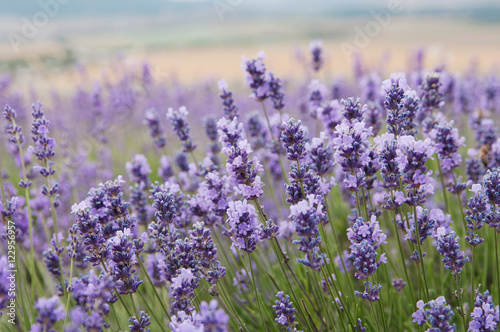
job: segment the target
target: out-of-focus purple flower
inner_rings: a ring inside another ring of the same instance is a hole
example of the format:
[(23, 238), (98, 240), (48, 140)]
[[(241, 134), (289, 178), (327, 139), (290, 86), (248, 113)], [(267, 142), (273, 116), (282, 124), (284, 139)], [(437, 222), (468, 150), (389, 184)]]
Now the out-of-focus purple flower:
[(218, 130), (219, 140), (223, 147), (237, 146), (239, 141), (244, 138), (244, 130), (243, 132), (244, 127), (242, 123), (238, 122), (237, 116), (231, 120), (227, 120), (226, 118), (222, 118), (217, 122), (217, 126)]
[(204, 332), (227, 332), (228, 330), (227, 325), (229, 321), (229, 317), (222, 308), (218, 308), (218, 304), (217, 300), (213, 299), (209, 303), (202, 301), (200, 305), (199, 319), (204, 328)]
[(454, 314), (450, 305), (447, 305), (446, 300), (442, 295), (435, 300), (425, 303), (421, 300), (417, 301), (417, 306), (418, 310), (412, 314), (413, 322), (417, 323), (420, 326), (424, 324), (429, 324), (432, 328), (428, 329), (427, 332), (436, 331), (443, 331), (450, 332), (455, 330), (456, 328), (455, 324), (451, 325), (450, 320)]
[(422, 92), (421, 98), (422, 104), (422, 113), (427, 114), (439, 109), (444, 105), (444, 96), (440, 89), (441, 85), (440, 78), (441, 74), (437, 72), (431, 72), (425, 76), (424, 80), (420, 88)]
[(155, 145), (159, 148), (163, 148), (166, 144), (166, 140), (162, 126), (161, 128), (160, 118), (158, 112), (153, 108), (149, 108), (145, 112), (144, 124), (148, 126), (150, 135), (153, 139)]
[(406, 282), (401, 278), (397, 279), (393, 279), (392, 282), (393, 287), (400, 293), (405, 286), (406, 286)]
[(309, 108), (310, 114), (313, 119), (317, 118), (318, 114), (326, 95), (326, 87), (317, 80), (313, 80), (308, 87), (309, 91)]
[(232, 92), (228, 90), (228, 85), (226, 81), (222, 80), (218, 82), (218, 87), (221, 92), (220, 98), (221, 98), (223, 103), (225, 116), (230, 120), (232, 120), (236, 117), (238, 116), (238, 108), (234, 103), (233, 97), (232, 96)]
[(323, 46), (323, 41), (321, 40), (314, 40), (310, 42), (309, 49), (311, 53), (312, 58), (311, 61), (311, 67), (313, 71), (317, 72), (322, 68), (324, 63)]
[(285, 105), (283, 99), (284, 101), (284, 93), (280, 90), (282, 90), (282, 85), (281, 80), (277, 77), (275, 77), (273, 73), (269, 71), (269, 77), (268, 81), (269, 89), (269, 95), (273, 103), (273, 107), (277, 110), (279, 111), (284, 108)]
[(268, 98), (269, 94), (269, 86), (266, 80), (266, 68), (264, 62), (265, 56), (263, 50), (257, 54), (257, 58), (248, 60), (243, 55), (241, 66), (244, 72), (246, 72), (245, 80), (247, 84), (252, 90), (252, 97), (258, 101), (262, 101)]
[(166, 156), (161, 156), (160, 161), (160, 165), (158, 169), (158, 176), (164, 181), (162, 182), (167, 182), (174, 174), (174, 172), (172, 168), (170, 159)]
[(200, 321), (200, 316), (195, 313), (194, 311), (188, 314), (183, 311), (179, 311), (175, 315), (171, 317), (171, 321), (168, 326), (172, 329), (172, 332), (205, 332), (204, 326)]
[(341, 113), (343, 108), (339, 101), (335, 99), (328, 103), (318, 108), (318, 112), (322, 119), (324, 128), (326, 129), (329, 135), (333, 138), (336, 135), (334, 134), (336, 126), (340, 124), (343, 118)]
[(462, 161), (461, 155), (457, 152), (459, 148), (464, 145), (465, 137), (459, 137), (458, 129), (453, 127), (454, 122), (452, 121), (448, 123), (444, 122), (438, 124), (431, 130), (429, 134), (436, 143), (436, 151), (440, 160), (443, 172), (447, 173), (451, 172), (454, 168), (458, 167)]
[(61, 320), (65, 318), (65, 314), (64, 307), (60, 302), (58, 296), (54, 296), (50, 298), (41, 298), (37, 300), (34, 306), (35, 309), (39, 310), (39, 314), (36, 320), (36, 323), (31, 326), (31, 332), (55, 332), (54, 326), (56, 322)]
[(197, 146), (194, 142), (190, 134), (190, 127), (187, 121), (188, 112), (185, 106), (181, 106), (178, 110), (174, 110), (171, 108), (168, 109), (167, 114), (167, 119), (169, 119), (174, 130), (181, 141), (184, 148), (184, 152), (188, 153), (193, 151)]

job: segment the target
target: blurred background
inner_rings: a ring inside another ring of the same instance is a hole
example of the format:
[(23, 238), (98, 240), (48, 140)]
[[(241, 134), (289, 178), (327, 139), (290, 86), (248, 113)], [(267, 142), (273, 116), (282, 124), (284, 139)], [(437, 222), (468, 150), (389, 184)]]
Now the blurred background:
[(138, 63), (147, 58), (155, 77), (162, 79), (176, 78), (180, 81), (188, 83), (209, 79), (243, 80), (240, 65), (242, 53), (249, 57), (265, 49), (268, 66), (282, 76), (301, 76), (301, 60), (308, 51), (309, 40), (322, 38), (327, 54), (327, 73), (343, 75), (352, 73), (353, 59), (358, 52), (362, 55), (364, 64), (386, 73), (411, 67), (412, 57), (417, 47), (425, 48), (425, 65), (430, 68), (445, 65), (448, 70), (464, 72), (474, 65), (479, 72), (495, 71), (500, 63), (500, 2), (496, 0), (449, 0), (433, 1), (395, 0), (377, 1), (317, 0), (313, 1), (287, 0), (266, 1), (256, 0), (206, 0), (202, 1), (142, 0), (61, 0), (15, 1), (1, 0), (0, 29), (0, 71), (12, 73), (18, 86), (59, 87), (60, 91), (71, 87), (66, 83), (79, 73), (73, 69), (84, 67), (89, 77), (99, 77), (105, 67), (119, 61)]

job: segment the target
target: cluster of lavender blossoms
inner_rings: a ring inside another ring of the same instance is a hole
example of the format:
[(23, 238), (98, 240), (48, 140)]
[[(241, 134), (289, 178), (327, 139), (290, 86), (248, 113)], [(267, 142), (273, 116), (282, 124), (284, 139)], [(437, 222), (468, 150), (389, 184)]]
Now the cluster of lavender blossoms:
[[(429, 331), (495, 331), (499, 328), (500, 276), (500, 140), (497, 115), (500, 111), (500, 79), (496, 73), (478, 74), (473, 66), (462, 75), (452, 73), (444, 63), (428, 72), (424, 67), (424, 50), (416, 50), (409, 70), (384, 76), (384, 64), (373, 68), (358, 54), (353, 54), (353, 77), (330, 73), (328, 49), (321, 40), (314, 40), (306, 53), (296, 52), (303, 71), (303, 81), (281, 74), (261, 52), (251, 59), (243, 57), (244, 90), (234, 81), (197, 80), (188, 87), (173, 75), (159, 82), (146, 61), (136, 68), (117, 60), (112, 77), (90, 83), (83, 64), (78, 66), (81, 79), (71, 95), (54, 89), (44, 108), (41, 102), (29, 105), (25, 94), (18, 93), (15, 76), (0, 76), (0, 98), (7, 103), (3, 112), (5, 134), (0, 161), (0, 287), (1, 331), (174, 331), (178, 332), (275, 331), (401, 331), (411, 329), (412, 322)], [(33, 100), (41, 93), (34, 86), (27, 96)], [(11, 324), (13, 302), (16, 306), (15, 324)], [(407, 303), (417, 304), (416, 312)]]

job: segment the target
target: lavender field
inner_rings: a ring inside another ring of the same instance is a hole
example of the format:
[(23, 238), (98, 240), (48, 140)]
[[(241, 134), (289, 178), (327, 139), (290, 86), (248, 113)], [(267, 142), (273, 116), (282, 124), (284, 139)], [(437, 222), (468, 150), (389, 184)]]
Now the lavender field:
[(371, 54), (355, 53), (345, 76), (331, 70), (332, 59), (322, 40), (315, 38), (294, 54), (294, 70), (283, 73), (279, 58), (267, 57), (265, 51), (243, 55), (238, 76), (204, 77), (188, 82), (172, 74), (165, 78), (147, 58), (139, 62), (119, 56), (96, 77), (93, 67), (81, 63), (69, 70), (74, 79), (56, 82), (39, 78), (24, 87), (10, 70), (0, 75), (0, 99), (3, 109), (0, 151), (0, 221), (0, 331), (157, 331), (200, 332), (249, 331), (496, 331), (500, 322), (500, 138), (498, 116), (500, 109), (500, 76), (493, 70), (479, 70), (474, 60), (465, 70), (451, 70), (445, 61), (431, 64), (429, 47), (413, 48), (405, 71), (389, 72), (386, 66), (374, 66)]

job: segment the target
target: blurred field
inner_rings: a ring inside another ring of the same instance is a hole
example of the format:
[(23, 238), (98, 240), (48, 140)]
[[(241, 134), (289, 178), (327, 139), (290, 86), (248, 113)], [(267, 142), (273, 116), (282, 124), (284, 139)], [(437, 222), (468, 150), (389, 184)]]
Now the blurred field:
[[(351, 61), (341, 52), (340, 43), (354, 44), (355, 27), (364, 28), (366, 23), (374, 19), (370, 16), (351, 19), (293, 19), (221, 21), (216, 20), (184, 23), (180, 22), (168, 23), (163, 20), (151, 18), (122, 18), (109, 21), (98, 19), (57, 20), (50, 23), (29, 43), (20, 47), (20, 52), (15, 53), (5, 39), (1, 45), (0, 65), (9, 70), (16, 69), (19, 84), (38, 84), (33, 75), (43, 78), (42, 90), (47, 82), (64, 90), (68, 81), (77, 79), (73, 68), (76, 63), (84, 64), (91, 79), (102, 75), (102, 69), (115, 63), (117, 59), (139, 64), (145, 59), (149, 61), (156, 77), (160, 80), (175, 76), (182, 82), (195, 82), (209, 78), (216, 79), (225, 78), (230, 81), (241, 79), (240, 55), (254, 56), (259, 50), (265, 50), (269, 67), (280, 75), (300, 78), (302, 71), (296, 56), (297, 50), (307, 51), (309, 39), (323, 38), (328, 56), (327, 73), (333, 75), (349, 75), (352, 71)], [(386, 73), (407, 68), (411, 53), (419, 46), (427, 48), (426, 66), (432, 67), (444, 64), (452, 71), (466, 72), (473, 58), (480, 58), (477, 68), (481, 72), (496, 70), (500, 64), (500, 24), (444, 17), (437, 18), (433, 16), (401, 17), (393, 16), (388, 26), (381, 29), (380, 34), (371, 38), (368, 46), (361, 49), (364, 61), (368, 65)], [(3, 22), (0, 28), (2, 36), (17, 23), (12, 19)]]

